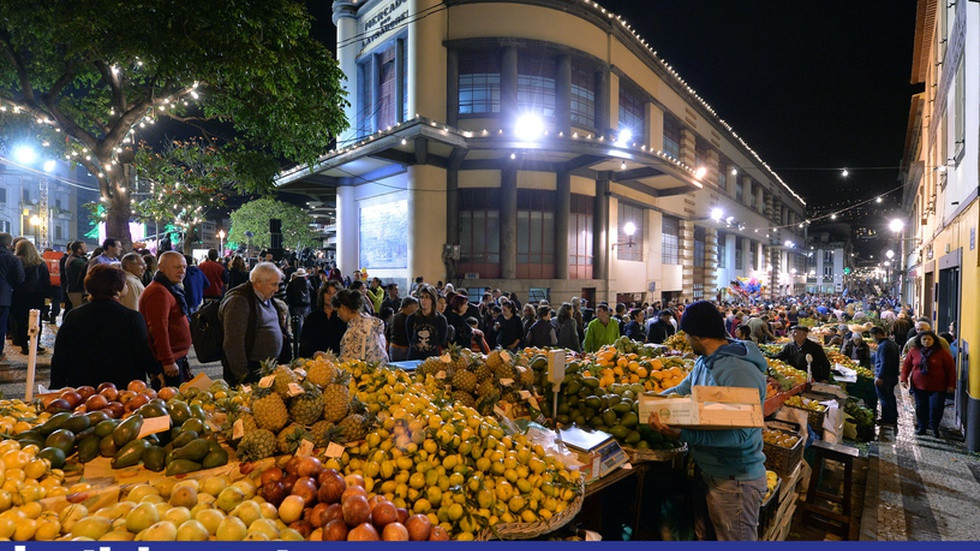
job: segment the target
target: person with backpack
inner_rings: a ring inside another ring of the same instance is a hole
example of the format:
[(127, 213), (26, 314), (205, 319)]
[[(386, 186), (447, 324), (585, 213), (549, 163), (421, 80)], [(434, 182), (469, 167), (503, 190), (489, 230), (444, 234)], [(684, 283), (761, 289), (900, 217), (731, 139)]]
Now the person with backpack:
[(260, 378), (261, 362), (279, 357), (283, 349), (284, 336), (289, 330), (282, 325), (283, 318), (273, 300), (284, 274), (273, 262), (260, 262), (250, 271), (250, 281), (229, 291), (220, 305), (218, 314), (223, 331), (223, 378), (231, 384), (254, 382)]
[(50, 284), (48, 290), (47, 296), (50, 300), (50, 306), (45, 305), (42, 309), (42, 320), (47, 321), (51, 324), (56, 324), (56, 321), (61, 312), (62, 292), (62, 280), (61, 275), (62, 271), (61, 260), (63, 254), (49, 247), (44, 249), (42, 257), (48, 268)]
[(87, 261), (85, 257), (87, 253), (87, 245), (82, 241), (76, 241), (71, 246), (71, 253), (66, 261), (65, 273), (67, 278), (66, 289), (67, 299), (66, 311), (73, 307), (80, 306), (83, 302), (85, 290), (84, 285), (84, 279), (87, 268)]

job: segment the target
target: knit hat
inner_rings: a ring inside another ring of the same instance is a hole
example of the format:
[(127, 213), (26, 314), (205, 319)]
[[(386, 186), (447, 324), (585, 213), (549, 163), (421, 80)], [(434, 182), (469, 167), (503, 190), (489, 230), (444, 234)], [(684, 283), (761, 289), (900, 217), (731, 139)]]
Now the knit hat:
[(699, 301), (691, 304), (686, 307), (680, 321), (680, 330), (695, 337), (725, 339), (729, 336), (725, 328), (723, 319), (720, 313), (712, 303), (705, 301)]

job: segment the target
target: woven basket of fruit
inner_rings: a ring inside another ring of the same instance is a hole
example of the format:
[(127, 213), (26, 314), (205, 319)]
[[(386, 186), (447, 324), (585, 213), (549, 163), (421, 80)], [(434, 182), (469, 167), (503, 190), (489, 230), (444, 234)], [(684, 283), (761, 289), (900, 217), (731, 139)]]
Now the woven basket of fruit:
[(781, 485), (782, 479), (772, 471), (767, 471), (767, 493), (760, 509), (758, 528), (759, 540), (763, 539), (765, 535), (769, 530), (775, 515), (779, 501), (777, 498)]
[(818, 433), (823, 430), (822, 426), (827, 411), (827, 407), (816, 400), (799, 396), (790, 396), (784, 403), (785, 406), (792, 407), (803, 410), (807, 413), (809, 426)]
[(529, 540), (553, 532), (561, 528), (571, 521), (581, 510), (585, 495), (585, 482), (584, 477), (579, 477), (579, 486), (576, 498), (562, 511), (553, 515), (550, 519), (529, 523), (506, 523), (486, 528), (477, 534), (475, 539), (479, 541), (502, 540)]
[(688, 451), (688, 447), (686, 443), (681, 442), (678, 447), (667, 449), (641, 449), (629, 447), (623, 447), (631, 463), (637, 464), (643, 462), (668, 462), (678, 458), (684, 457)]
[(802, 459), (804, 448), (803, 441), (798, 435), (799, 428), (797, 424), (783, 421), (768, 421), (763, 431), (765, 464), (768, 469), (784, 477), (790, 477)]

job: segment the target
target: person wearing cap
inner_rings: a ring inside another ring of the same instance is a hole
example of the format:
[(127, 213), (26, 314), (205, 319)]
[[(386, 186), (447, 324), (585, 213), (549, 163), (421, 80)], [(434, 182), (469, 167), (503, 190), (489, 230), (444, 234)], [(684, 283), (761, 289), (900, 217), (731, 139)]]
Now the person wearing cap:
[[(842, 346), (840, 352), (844, 355), (855, 361), (860, 367), (871, 368), (870, 346), (863, 340), (861, 331), (857, 330), (852, 330), (850, 337)], [(857, 326), (851, 326), (854, 328), (863, 329), (863, 327)]]
[(877, 348), (872, 354), (875, 377), (875, 389), (881, 406), (880, 425), (889, 425), (897, 428), (898, 415), (895, 388), (899, 381), (899, 372), (900, 364), (899, 359), (900, 351), (897, 343), (888, 338), (884, 328), (875, 326), (868, 330), (877, 343)]
[(647, 343), (662, 344), (666, 339), (675, 334), (675, 329), (672, 323), (670, 322), (672, 315), (671, 311), (664, 309), (659, 312), (658, 320), (651, 325), (647, 333)]
[[(666, 425), (656, 413), (652, 413), (648, 421), (654, 429), (687, 443), (700, 473), (703, 484), (699, 486), (703, 493), (710, 523), (705, 522), (702, 514), (695, 521), (695, 529), (700, 540), (711, 539), (711, 527), (717, 540), (755, 541), (758, 537), (759, 512), (766, 490), (765, 458), (761, 428), (741, 428), (722, 430), (675, 429)], [(682, 382), (661, 394), (690, 395), (693, 386), (713, 386), (746, 387), (758, 391), (760, 407), (765, 400), (767, 361), (757, 346), (750, 341), (736, 341), (729, 338), (721, 313), (710, 302), (698, 301), (688, 306), (681, 318), (680, 327), (692, 349), (699, 356), (693, 369)]]
[(801, 325), (791, 327), (791, 336), (793, 340), (785, 345), (775, 358), (782, 361), (799, 370), (807, 372), (807, 354), (812, 355), (811, 374), (814, 381), (825, 382), (830, 378), (830, 364), (822, 346), (808, 338), (809, 328)]

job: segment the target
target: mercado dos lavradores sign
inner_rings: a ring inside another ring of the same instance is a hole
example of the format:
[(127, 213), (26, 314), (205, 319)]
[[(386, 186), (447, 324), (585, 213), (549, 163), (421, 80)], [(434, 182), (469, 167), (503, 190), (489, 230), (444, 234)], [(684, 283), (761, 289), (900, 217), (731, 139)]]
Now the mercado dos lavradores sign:
[(362, 49), (384, 37), (401, 26), (402, 23), (407, 22), (410, 15), (409, 10), (411, 3), (407, 0), (383, 0), (366, 12), (359, 19), (357, 36), (361, 38), (361, 45)]

